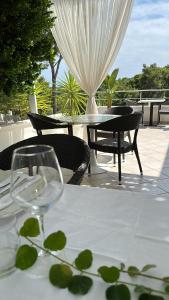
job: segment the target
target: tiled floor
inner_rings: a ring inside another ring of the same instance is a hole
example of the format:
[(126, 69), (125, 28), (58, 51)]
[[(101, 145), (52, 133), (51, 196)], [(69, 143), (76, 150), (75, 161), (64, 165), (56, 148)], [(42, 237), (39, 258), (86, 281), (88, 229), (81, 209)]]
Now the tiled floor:
[(126, 190), (141, 192), (148, 192), (154, 195), (158, 195), (166, 193), (169, 193), (169, 125), (163, 125), (156, 127), (143, 127), (139, 130), (138, 139), (138, 147), (144, 175), (141, 178), (139, 171), (138, 165), (134, 154), (130, 153), (126, 154), (125, 160), (122, 164), (122, 186), (118, 185), (117, 176), (118, 176), (117, 169), (117, 164), (114, 166), (111, 160), (112, 156), (108, 154), (99, 153), (98, 158), (98, 163), (100, 163), (105, 170), (105, 173), (90, 176), (86, 175), (81, 185), (89, 186), (113, 189)]

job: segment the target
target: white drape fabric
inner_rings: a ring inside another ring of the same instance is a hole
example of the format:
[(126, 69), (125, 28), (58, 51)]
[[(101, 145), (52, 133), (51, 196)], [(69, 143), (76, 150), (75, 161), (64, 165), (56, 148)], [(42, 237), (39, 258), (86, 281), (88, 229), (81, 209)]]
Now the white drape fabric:
[(95, 93), (105, 78), (116, 57), (119, 50), (125, 34), (129, 20), (132, 8), (133, 0), (53, 0), (53, 13), (56, 18), (52, 32), (61, 53), (71, 72), (84, 91), (88, 94), (89, 98), (86, 110), (87, 113), (97, 113), (97, 108), (95, 100)]

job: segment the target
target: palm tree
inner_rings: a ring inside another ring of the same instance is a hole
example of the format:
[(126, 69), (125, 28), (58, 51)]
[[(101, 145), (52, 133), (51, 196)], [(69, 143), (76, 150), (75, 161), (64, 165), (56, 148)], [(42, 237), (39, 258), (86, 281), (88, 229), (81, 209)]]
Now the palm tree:
[(107, 75), (107, 76), (104, 81), (103, 83), (104, 85), (105, 91), (104, 95), (107, 101), (107, 107), (110, 108), (112, 104), (112, 100), (114, 91), (115, 89), (115, 85), (117, 77), (119, 70), (120, 69), (115, 69), (112, 73), (111, 75)]
[(57, 92), (59, 96), (59, 101), (60, 99), (62, 113), (70, 115), (76, 115), (81, 114), (85, 112), (86, 102), (86, 98), (85, 94), (81, 91), (80, 85), (76, 82), (73, 76), (69, 71), (66, 75), (65, 73), (65, 79), (58, 82), (57, 87)]

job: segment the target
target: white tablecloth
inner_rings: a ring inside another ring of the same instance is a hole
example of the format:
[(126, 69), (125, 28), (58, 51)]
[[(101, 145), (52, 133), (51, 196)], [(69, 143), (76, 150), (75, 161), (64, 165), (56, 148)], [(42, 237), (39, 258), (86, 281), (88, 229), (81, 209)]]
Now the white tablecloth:
[[(45, 228), (48, 233), (59, 230), (63, 230), (67, 236), (68, 240), (67, 247), (81, 250), (88, 248), (97, 254), (95, 263), (99, 266), (105, 264), (111, 265), (115, 264), (119, 266), (119, 262), (123, 262), (127, 265), (136, 264), (139, 268), (148, 263), (154, 263), (158, 265), (158, 269), (153, 271), (164, 276), (169, 275), (168, 261), (169, 247), (169, 197), (165, 196), (152, 196), (145, 194), (132, 192), (100, 189), (101, 188), (89, 188), (77, 186), (66, 185), (63, 197), (46, 216)], [(90, 293), (83, 297), (75, 297), (66, 291), (55, 288), (49, 283), (47, 279), (35, 279), (29, 278), (25, 272), (18, 271), (5, 278), (0, 279), (0, 289), (1, 299), (8, 300), (15, 300), (22, 299), (27, 300), (50, 299), (69, 300), (73, 299), (98, 300), (105, 299), (104, 293), (105, 293), (104, 285), (101, 281), (96, 282)], [(77, 253), (75, 252), (75, 258)]]

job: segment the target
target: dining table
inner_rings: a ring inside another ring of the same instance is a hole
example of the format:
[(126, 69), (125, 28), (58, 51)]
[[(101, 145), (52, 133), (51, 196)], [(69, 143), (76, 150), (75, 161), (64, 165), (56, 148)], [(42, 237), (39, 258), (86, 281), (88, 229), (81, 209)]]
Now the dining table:
[[(83, 115), (77, 115), (69, 116), (65, 115), (57, 117), (59, 116), (57, 115), (52, 115), (52, 117), (60, 120), (61, 121), (66, 122), (71, 125), (80, 125), (84, 126), (84, 130), (83, 137), (86, 141), (87, 137), (86, 126), (88, 125), (97, 124), (108, 121), (115, 118), (119, 117), (120, 116), (109, 114), (85, 114)], [(96, 175), (94, 174), (99, 174), (107, 172), (103, 169), (101, 165), (97, 163), (97, 160), (95, 155), (95, 151), (92, 149), (91, 148), (90, 155), (90, 160), (91, 170), (91, 174)], [(94, 130), (91, 130), (91, 140), (94, 140), (95, 138), (95, 134)]]
[[(161, 107), (161, 104), (165, 102), (167, 100), (164, 98), (160, 99), (142, 99), (139, 101), (137, 102), (142, 105), (142, 111), (144, 116), (144, 105), (147, 104), (149, 105), (150, 109), (149, 122), (149, 126), (153, 126), (154, 125), (153, 122), (153, 114), (154, 106), (157, 105), (158, 107), (158, 112)], [(143, 122), (143, 117), (142, 119), (142, 124)]]
[[(121, 262), (127, 266), (136, 266), (140, 269), (147, 264), (155, 264), (157, 267), (148, 271), (147, 274), (153, 274), (164, 277), (169, 275), (168, 259), (169, 247), (169, 219), (168, 215), (169, 207), (169, 195), (163, 195), (153, 196), (148, 193), (143, 193), (111, 189), (105, 189), (81, 186), (68, 185), (66, 183), (64, 187), (64, 192), (61, 198), (48, 212), (45, 217), (45, 233), (46, 235), (59, 230), (63, 231), (67, 237), (67, 243), (62, 255), (60, 252), (57, 254), (73, 262), (81, 250), (90, 249), (93, 254), (94, 260), (92, 272), (97, 271), (97, 268), (104, 265), (120, 267)], [(99, 278), (94, 278), (94, 285), (86, 296), (77, 296), (72, 294), (67, 290), (54, 287), (47, 278), (33, 278), (28, 271), (17, 270), (8, 276), (0, 278), (0, 289), (1, 299), (6, 300), (16, 300), (20, 299), (29, 300), (53, 300), (57, 299), (62, 300), (74, 300), (78, 299), (93, 300), (101, 300), (106, 299), (105, 295), (105, 291), (108, 285)], [(12, 213), (17, 214), (18, 222), (22, 219), (21, 214), (14, 204)], [(151, 281), (148, 285), (156, 289), (161, 288), (161, 283)], [(138, 295), (131, 289), (132, 300), (138, 299)], [(145, 286), (147, 282), (143, 276), (140, 283)]]

